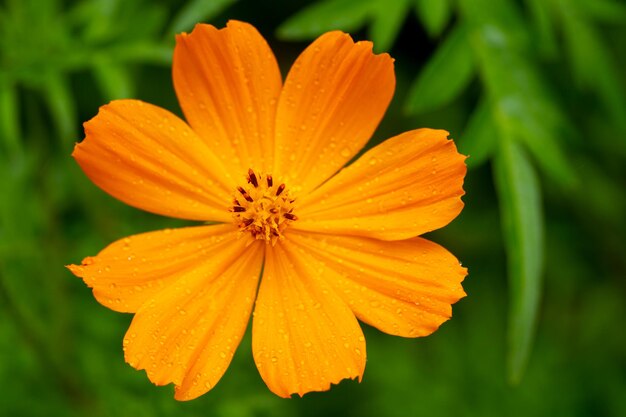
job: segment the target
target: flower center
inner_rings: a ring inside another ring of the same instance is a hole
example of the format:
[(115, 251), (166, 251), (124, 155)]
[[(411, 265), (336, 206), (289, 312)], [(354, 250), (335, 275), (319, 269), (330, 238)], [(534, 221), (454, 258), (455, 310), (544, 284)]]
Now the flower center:
[(234, 222), (242, 232), (249, 232), (255, 240), (263, 240), (274, 245), (282, 236), (283, 230), (293, 221), (297, 220), (297, 216), (293, 214), (295, 200), (290, 197), (284, 183), (276, 186), (271, 175), (258, 174), (249, 168), (246, 185), (237, 187), (233, 201), (233, 207), (229, 209), (233, 214)]

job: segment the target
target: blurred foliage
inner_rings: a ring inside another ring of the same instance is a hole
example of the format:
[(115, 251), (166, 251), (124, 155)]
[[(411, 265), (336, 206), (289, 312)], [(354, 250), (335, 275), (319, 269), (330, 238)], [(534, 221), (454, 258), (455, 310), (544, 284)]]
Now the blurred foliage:
[[(0, 415), (117, 416), (187, 415), (244, 416), (343, 415), (384, 416), (428, 415), (523, 416), (535, 415), (626, 416), (626, 336), (621, 321), (626, 312), (626, 3), (616, 0), (338, 0), (257, 2), (250, 0), (166, 0), (4, 0), (0, 2), (0, 388)], [(311, 38), (333, 28), (351, 32), (356, 39), (373, 39), (376, 51), (394, 55), (398, 82), (396, 97), (372, 144), (406, 130), (426, 126), (448, 129), (469, 159), (464, 212), (454, 223), (430, 236), (450, 249), (471, 270), (464, 286), (469, 296), (455, 306), (454, 318), (431, 337), (415, 340), (390, 337), (366, 327), (369, 360), (363, 383), (345, 381), (330, 391), (288, 401), (275, 397), (264, 386), (253, 364), (248, 333), (224, 379), (212, 392), (190, 403), (174, 402), (171, 387), (158, 388), (123, 362), (121, 341), (131, 317), (106, 310), (92, 298), (88, 289), (61, 266), (96, 253), (113, 240), (130, 234), (184, 224), (137, 211), (110, 198), (90, 183), (69, 156), (74, 142), (81, 139), (80, 123), (94, 116), (99, 106), (114, 98), (135, 97), (172, 109), (178, 109), (169, 77), (174, 32), (188, 31), (201, 20), (221, 26), (230, 18), (250, 21), (267, 37), (285, 71)]]

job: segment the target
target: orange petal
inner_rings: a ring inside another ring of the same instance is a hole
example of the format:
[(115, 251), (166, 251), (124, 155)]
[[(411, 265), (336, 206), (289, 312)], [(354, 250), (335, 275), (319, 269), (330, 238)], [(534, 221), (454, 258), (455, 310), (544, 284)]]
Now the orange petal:
[(359, 319), (387, 333), (407, 337), (425, 336), (433, 332), (451, 316), (451, 306), (465, 295), (460, 284), (467, 272), (453, 255), (439, 245), (421, 238), (390, 242), (360, 237), (320, 235), (291, 231), (286, 236), (289, 244), (295, 246), (299, 258), (312, 270), (316, 270), (350, 307)]
[(332, 289), (318, 276), (318, 272), (309, 268), (287, 246), (280, 243), (267, 251), (264, 271), (254, 312), (252, 340), (254, 358), (262, 378), (273, 392), (283, 398), (295, 393), (302, 395), (308, 392), (326, 390), (344, 378), (361, 378), (365, 365), (365, 340), (354, 314)]
[(236, 229), (231, 225), (214, 225), (164, 230), (146, 233), (124, 238), (113, 243), (100, 252), (97, 256), (85, 258), (81, 265), (69, 265), (68, 268), (77, 276), (82, 278), (88, 286), (92, 288), (95, 298), (102, 304), (114, 310), (122, 312), (136, 312), (146, 301), (202, 264), (213, 261), (226, 246), (233, 245), (237, 238)]
[(272, 165), (274, 128), (276, 107), (282, 84), (280, 72), (274, 56), (267, 43), (254, 27), (246, 23), (235, 21), (229, 21), (226, 28), (219, 30), (210, 25), (198, 24), (190, 35), (182, 34), (178, 36), (174, 54), (173, 73), (174, 84), (180, 104), (189, 123), (198, 134), (207, 141), (234, 175), (244, 178), (249, 168), (266, 172)]
[(148, 300), (137, 312), (124, 339), (125, 360), (137, 370), (145, 369), (150, 380), (157, 385), (176, 384), (176, 400), (190, 400), (207, 392), (217, 383), (228, 367), (245, 331), (251, 313), (260, 272), (265, 245), (258, 243), (247, 246), (245, 239), (230, 242), (212, 257), (189, 268), (175, 283)]
[(180, 119), (164, 109), (136, 100), (120, 100), (101, 107), (98, 114), (84, 125), (86, 136), (84, 141), (76, 145), (73, 156), (90, 179), (103, 190), (127, 204), (158, 214), (194, 220), (230, 221), (230, 214), (227, 210), (231, 191), (236, 186), (224, 174), (224, 169), (203, 141)]
[(335, 234), (359, 235), (387, 240), (407, 239), (443, 227), (457, 216), (463, 207), (461, 197), (464, 193), (462, 187), (466, 169), (463, 156), (459, 154), (453, 141), (447, 139), (447, 132), (441, 130), (421, 129), (402, 134), (386, 141), (370, 150), (312, 193), (298, 200), (296, 212), (299, 220), (290, 227), (303, 230)]
[(291, 188), (305, 193), (319, 185), (346, 164), (368, 141), (381, 119), (392, 97), (395, 86), (395, 78), (393, 70), (393, 61), (387, 54), (373, 55), (371, 42), (353, 42), (349, 35), (339, 32), (330, 32), (321, 36), (308, 47), (295, 62), (289, 73), (279, 100), (276, 127), (276, 147), (274, 175)]

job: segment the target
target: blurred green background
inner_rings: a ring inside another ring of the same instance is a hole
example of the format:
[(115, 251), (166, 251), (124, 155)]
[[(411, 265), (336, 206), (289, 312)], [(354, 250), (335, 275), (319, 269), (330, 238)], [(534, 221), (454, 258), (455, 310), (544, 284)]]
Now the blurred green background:
[[(613, 0), (369, 0), (272, 1), (236, 0), (1, 0), (0, 7), (0, 416), (413, 416), (626, 416), (626, 2)], [(81, 123), (96, 115), (99, 106), (114, 98), (138, 98), (180, 113), (170, 80), (174, 33), (191, 30), (197, 21), (223, 26), (229, 18), (251, 22), (263, 33), (276, 53), (284, 73), (309, 41), (328, 29), (343, 29), (358, 39), (373, 39), (377, 51), (389, 51), (395, 59), (398, 86), (392, 105), (370, 145), (406, 130), (424, 126), (449, 129), (462, 152), (469, 154), (464, 212), (448, 227), (428, 236), (451, 250), (470, 270), (464, 285), (469, 296), (455, 306), (453, 318), (431, 337), (419, 339), (392, 338), (364, 325), (368, 344), (368, 363), (363, 382), (345, 381), (328, 391), (290, 400), (279, 399), (267, 390), (254, 367), (248, 333), (226, 375), (213, 391), (187, 404), (174, 401), (172, 387), (155, 387), (140, 373), (124, 363), (121, 342), (132, 316), (113, 312), (97, 304), (87, 287), (62, 266), (95, 254), (112, 241), (130, 234), (186, 224), (137, 211), (109, 197), (88, 181), (70, 156), (74, 143), (82, 139)]]

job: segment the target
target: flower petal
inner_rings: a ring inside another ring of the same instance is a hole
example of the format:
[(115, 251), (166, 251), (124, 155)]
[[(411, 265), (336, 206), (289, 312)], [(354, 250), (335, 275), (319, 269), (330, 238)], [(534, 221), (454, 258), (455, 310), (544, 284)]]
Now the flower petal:
[(69, 265), (68, 268), (77, 276), (82, 278), (88, 286), (92, 288), (95, 298), (102, 304), (116, 311), (125, 312), (136, 312), (146, 301), (208, 260), (226, 246), (233, 245), (237, 237), (237, 232), (233, 225), (213, 225), (206, 226), (170, 229), (146, 233), (124, 238), (113, 243), (100, 252), (97, 256), (85, 258), (81, 265)]
[(176, 400), (190, 400), (207, 392), (217, 383), (228, 367), (245, 331), (253, 305), (263, 258), (264, 245), (257, 242), (247, 247), (244, 239), (230, 241), (212, 257), (181, 275), (174, 285), (167, 287), (145, 303), (136, 314), (124, 339), (125, 360), (137, 370), (145, 369), (150, 380), (157, 385), (176, 384)]
[(346, 164), (368, 141), (382, 118), (392, 97), (395, 86), (395, 78), (393, 70), (393, 60), (387, 54), (373, 55), (371, 42), (353, 42), (349, 35), (339, 32), (330, 32), (321, 36), (308, 47), (295, 62), (288, 75), (279, 100), (276, 127), (276, 147), (274, 175), (293, 189), (305, 193), (315, 188)]
[(346, 302), (360, 320), (390, 334), (408, 337), (424, 336), (432, 333), (445, 321), (451, 317), (451, 305), (466, 295), (460, 284), (467, 272), (453, 255), (439, 245), (421, 238), (390, 242), (360, 237), (319, 235), (290, 231), (286, 236), (289, 244), (295, 246), (299, 258), (308, 265), (311, 270), (317, 270), (326, 281)]
[(397, 240), (410, 238), (443, 227), (455, 218), (462, 209), (463, 182), (466, 171), (464, 156), (459, 154), (453, 141), (446, 139), (448, 133), (442, 130), (420, 129), (402, 134), (386, 141), (370, 150), (312, 193), (298, 200), (297, 213), (299, 220), (291, 226), (296, 229), (333, 234), (359, 235), (387, 240)]
[(252, 341), (254, 358), (262, 378), (273, 392), (283, 398), (295, 393), (302, 395), (311, 391), (329, 390), (331, 383), (335, 384), (346, 378), (361, 378), (365, 365), (365, 340), (355, 317), (348, 307), (318, 275), (317, 271), (311, 269), (294, 255), (288, 246), (279, 244), (267, 251), (264, 271), (254, 312)]
[(103, 190), (125, 203), (154, 213), (193, 220), (231, 221), (227, 208), (231, 191), (236, 186), (224, 174), (222, 165), (207, 147), (184, 121), (162, 108), (135, 100), (120, 100), (101, 107), (99, 113), (84, 125), (86, 138), (76, 145), (72, 155), (90, 179)]
[(275, 58), (268, 44), (253, 26), (243, 22), (229, 21), (226, 28), (219, 30), (210, 25), (198, 24), (191, 33), (178, 35), (173, 64), (173, 76), (176, 93), (186, 118), (195, 131), (210, 144), (230, 172), (243, 178), (250, 168), (266, 172), (272, 166), (274, 129), (276, 107), (282, 84), (280, 72)]

